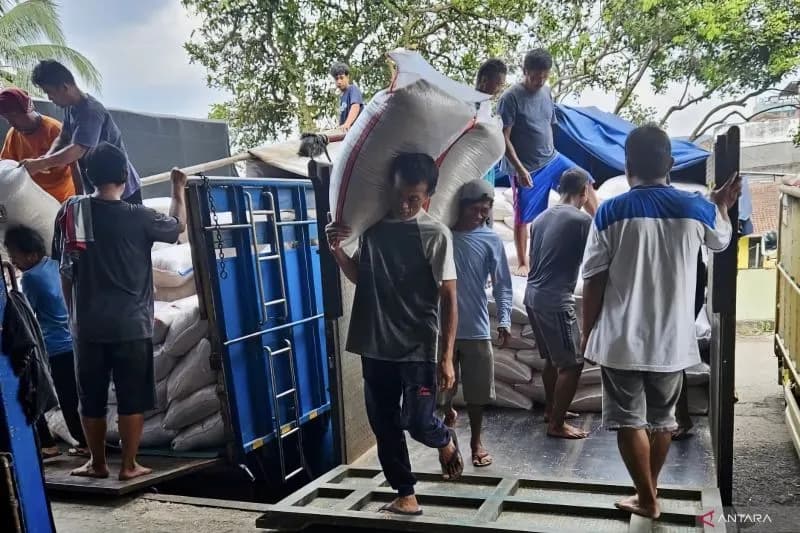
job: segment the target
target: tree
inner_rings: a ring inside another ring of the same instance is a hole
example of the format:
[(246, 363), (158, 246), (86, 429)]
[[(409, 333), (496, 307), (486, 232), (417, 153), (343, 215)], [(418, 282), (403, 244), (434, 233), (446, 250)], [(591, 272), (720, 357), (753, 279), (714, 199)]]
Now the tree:
[[(548, 44), (555, 57), (554, 95), (563, 99), (589, 88), (600, 89), (616, 96), (615, 111), (637, 122), (654, 119), (665, 126), (673, 114), (707, 100), (722, 100), (721, 104), (699, 120), (691, 137), (695, 138), (707, 131), (717, 114), (733, 107), (744, 107), (751, 99), (772, 89), (789, 74), (797, 71), (800, 60), (800, 3), (796, 0), (609, 0), (602, 2), (545, 0), (532, 13), (529, 23), (532, 39)], [(683, 88), (681, 97), (658, 118), (654, 109), (643, 108), (638, 101), (636, 92), (645, 89), (660, 95), (676, 84)]]
[[(335, 95), (326, 69), (333, 59), (348, 62), (367, 95), (385, 86), (388, 79), (383, 53), (399, 46), (418, 49), (437, 69), (454, 78), (470, 83), (480, 61), (492, 55), (508, 59), (515, 68), (525, 50), (537, 46), (547, 47), (555, 57), (551, 84), (555, 98), (561, 101), (589, 89), (599, 89), (616, 97), (614, 111), (636, 122), (655, 119), (665, 126), (674, 113), (710, 99), (723, 101), (713, 113), (699, 119), (693, 137), (701, 135), (721, 113), (747, 104), (750, 99), (767, 91), (800, 66), (800, 6), (799, 0), (485, 0), (353, 0), (338, 2), (327, 0), (182, 0), (185, 6), (204, 16), (204, 23), (186, 46), (191, 58), (207, 67), (209, 84), (231, 91), (233, 99), (215, 110), (216, 116), (228, 118), (241, 145), (249, 145), (302, 129), (320, 126), (335, 111)], [(659, 117), (637, 98), (642, 90), (662, 94), (675, 85), (683, 87), (682, 96)]]
[(328, 125), (336, 106), (336, 96), (328, 70), (332, 61), (344, 61), (350, 66), (355, 79), (367, 96), (386, 86), (390, 77), (384, 53), (397, 47), (416, 48), (436, 67), (453, 78), (471, 83), (480, 60), (488, 56), (507, 56), (517, 45), (522, 36), (511, 27), (523, 20), (525, 13), (519, 5), (507, 6), (504, 0), (461, 0), (449, 2), (434, 2), (422, 0), (354, 0), (343, 2), (322, 0), (181, 0), (187, 8), (203, 16), (204, 21), (186, 47), (191, 58), (207, 67), (209, 85), (230, 91), (233, 100), (215, 108), (214, 115), (228, 120), (234, 131), (234, 144), (249, 146), (294, 132)]
[(89, 85), (96, 88), (100, 86), (100, 74), (87, 58), (66, 45), (59, 18), (56, 3), (50, 0), (0, 0), (0, 84), (17, 86), (36, 94), (40, 93), (31, 83), (30, 76), (32, 68), (42, 59), (56, 59), (71, 67)]

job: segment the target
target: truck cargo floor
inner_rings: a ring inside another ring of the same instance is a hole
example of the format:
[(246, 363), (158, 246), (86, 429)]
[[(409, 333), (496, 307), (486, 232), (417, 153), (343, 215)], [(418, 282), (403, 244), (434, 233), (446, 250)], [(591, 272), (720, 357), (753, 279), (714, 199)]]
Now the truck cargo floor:
[(117, 454), (109, 455), (108, 459), (110, 475), (107, 479), (96, 479), (69, 475), (71, 471), (85, 463), (87, 459), (80, 457), (71, 457), (64, 454), (44, 461), (44, 472), (47, 490), (77, 493), (91, 493), (112, 496), (118, 496), (133, 492), (216, 464), (222, 460), (217, 458), (187, 458), (160, 456), (139, 457), (142, 464), (153, 469), (152, 474), (128, 481), (121, 481), (117, 478), (122, 458)]
[[(458, 410), (457, 429), (465, 463), (465, 473), (490, 475), (500, 477), (551, 477), (569, 481), (598, 481), (630, 485), (630, 478), (618, 452), (615, 433), (602, 429), (600, 414), (585, 414), (570, 423), (591, 432), (587, 439), (579, 440), (556, 439), (547, 436), (541, 409), (533, 412), (507, 409), (494, 409), (486, 412), (484, 421), (483, 444), (495, 459), (491, 466), (476, 468), (472, 466), (469, 453), (470, 432), (466, 411)], [(686, 440), (672, 443), (667, 460), (660, 476), (660, 483), (702, 488), (716, 485), (713, 455), (707, 417), (692, 417), (695, 424), (692, 437)], [(412, 466), (416, 471), (439, 472), (438, 453), (407, 437)], [(361, 467), (378, 467), (377, 453), (375, 447), (351, 464)]]
[[(705, 531), (700, 517), (712, 511), (718, 516), (722, 509), (717, 489), (699, 489), (663, 486), (658, 489), (663, 515), (655, 522), (615, 509), (614, 501), (634, 492), (629, 486), (605, 483), (571, 482), (549, 479), (521, 479), (506, 477), (467, 475), (455, 482), (444, 482), (440, 474), (418, 473), (417, 498), (425, 514), (414, 517), (405, 517), (379, 512), (380, 507), (395, 497), (380, 469), (340, 466), (270, 508), (255, 524), (260, 528), (299, 531), (305, 528), (337, 526), (368, 531), (463, 532), (508, 532), (513, 531), (536, 532), (670, 532)], [(724, 531), (724, 524), (715, 524), (715, 531)]]

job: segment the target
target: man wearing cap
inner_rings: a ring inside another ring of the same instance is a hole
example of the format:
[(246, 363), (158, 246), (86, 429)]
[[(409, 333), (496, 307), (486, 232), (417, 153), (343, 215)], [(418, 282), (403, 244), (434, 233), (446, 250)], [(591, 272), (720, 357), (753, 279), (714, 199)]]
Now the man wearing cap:
[[(21, 161), (37, 157), (46, 152), (61, 133), (62, 127), (60, 122), (50, 117), (44, 116), (35, 111), (30, 96), (19, 88), (11, 87), (0, 90), (0, 116), (6, 119), (11, 126), (7, 134), (0, 154), (0, 158)], [(60, 166), (31, 174), (34, 182), (61, 203), (75, 194), (75, 186), (69, 166)]]
[[(511, 314), (513, 296), (511, 276), (503, 245), (499, 237), (487, 225), (493, 205), (494, 189), (486, 179), (477, 179), (463, 185), (459, 193), (459, 218), (453, 230), (454, 257), (458, 279), (457, 301), (459, 314), (455, 346), (455, 362), (457, 381), (459, 374), (470, 422), (472, 463), (476, 468), (492, 464), (492, 457), (482, 444), (481, 436), (483, 409), (494, 397), (494, 366), (487, 298), (485, 290), (487, 281), (491, 277), (497, 310), (499, 344), (504, 346), (510, 334)], [(456, 413), (452, 406), (452, 392), (445, 399), (445, 424), (454, 426)]]

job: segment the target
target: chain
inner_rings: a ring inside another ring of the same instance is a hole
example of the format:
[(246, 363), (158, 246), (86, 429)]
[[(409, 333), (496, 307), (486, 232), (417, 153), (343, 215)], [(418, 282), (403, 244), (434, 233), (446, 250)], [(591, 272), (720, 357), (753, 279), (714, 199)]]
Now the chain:
[(213, 225), (215, 230), (215, 239), (218, 252), (219, 274), (220, 279), (227, 279), (228, 274), (225, 265), (224, 243), (218, 219), (218, 216), (208, 177), (201, 172), (200, 176), (207, 193), (208, 202)]

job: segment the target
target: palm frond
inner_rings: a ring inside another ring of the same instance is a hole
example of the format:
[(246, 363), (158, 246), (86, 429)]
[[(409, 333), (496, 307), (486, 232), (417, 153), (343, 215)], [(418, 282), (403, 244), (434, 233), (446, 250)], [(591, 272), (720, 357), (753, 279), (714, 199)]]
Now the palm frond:
[(44, 41), (59, 45), (65, 45), (65, 41), (55, 3), (51, 0), (25, 0), (18, 3), (8, 10), (3, 12), (0, 18), (0, 38), (7, 39), (19, 45)]
[(54, 59), (63, 63), (82, 79), (88, 88), (99, 90), (101, 83), (101, 75), (87, 58), (75, 50), (63, 45), (51, 44), (28, 44), (17, 48), (0, 51), (0, 64), (8, 70), (21, 71), (26, 71), (29, 78), (30, 72), (37, 62), (43, 59)]

